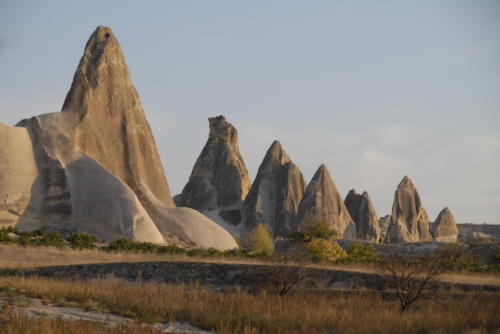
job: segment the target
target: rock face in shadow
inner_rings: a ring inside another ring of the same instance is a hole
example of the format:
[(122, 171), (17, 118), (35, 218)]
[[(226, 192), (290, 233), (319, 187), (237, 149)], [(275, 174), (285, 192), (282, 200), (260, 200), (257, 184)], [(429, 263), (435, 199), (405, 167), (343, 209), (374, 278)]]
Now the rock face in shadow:
[[(131, 81), (126, 63), (117, 40), (109, 28), (99, 26), (91, 36), (86, 46), (61, 112), (40, 115), (19, 122), (17, 127), (0, 126), (0, 166), (5, 167), (0, 172), (0, 198), (5, 205), (0, 207), (1, 218), (22, 230), (32, 230), (40, 228), (85, 232), (95, 235), (104, 240), (110, 240), (122, 237), (158, 243), (173, 242), (200, 247), (204, 245), (226, 250), (227, 239), (232, 237), (225, 231), (216, 230), (211, 235), (212, 243), (199, 243), (188, 234), (176, 235), (177, 230), (168, 231), (164, 223), (164, 217), (159, 217), (156, 210), (159, 204), (166, 208), (174, 207), (153, 136), (140, 102), (139, 97)], [(192, 217), (188, 215), (177, 215), (177, 224), (191, 224)], [(157, 223), (161, 225), (161, 231), (157, 228)]]
[(446, 206), (439, 214), (431, 228), (431, 233), (434, 239), (434, 240), (444, 242), (456, 242), (459, 232), (455, 219), (453, 215), (450, 210)]
[(226, 222), (232, 224), (237, 224), (241, 221), (240, 210), (241, 201), (245, 198), (251, 186), (248, 172), (243, 159), (239, 151), (238, 132), (223, 116), (209, 118), (209, 126), (210, 130), (208, 139), (193, 168), (190, 178), (178, 200), (180, 206), (193, 208), (201, 212), (217, 210), (220, 217)]
[(387, 233), (389, 228), (391, 217), (390, 215), (386, 215), (382, 217), (380, 217), (379, 222), (381, 234), (381, 238), (380, 239), (382, 243), (386, 238)]
[(316, 172), (307, 187), (301, 201), (299, 208), (299, 229), (303, 231), (307, 229), (308, 225), (317, 221), (323, 221), (329, 224), (338, 234), (339, 238), (350, 239), (356, 239), (356, 226), (347, 209), (332, 179), (328, 170), (325, 165), (321, 165)]
[(370, 198), (367, 192), (365, 190), (361, 195), (356, 193), (355, 189), (351, 189), (346, 197), (344, 202), (352, 219), (356, 223), (357, 238), (373, 242), (380, 242), (381, 232), (378, 216), (373, 206)]
[(403, 242), (408, 242), (431, 241), (432, 237), (429, 230), (429, 220), (425, 209), (423, 208), (420, 197), (413, 183), (409, 177), (405, 176), (399, 184), (395, 193), (390, 223), (386, 238), (386, 242), (392, 243)]
[(302, 174), (298, 167), (293, 163), (282, 147), (279, 141), (274, 141), (268, 150), (259, 168), (257, 176), (253, 183), (249, 193), (243, 204), (242, 208), (245, 230), (250, 231), (260, 224), (266, 224), (272, 232), (274, 236), (285, 236), (296, 229), (298, 208), (306, 185)]

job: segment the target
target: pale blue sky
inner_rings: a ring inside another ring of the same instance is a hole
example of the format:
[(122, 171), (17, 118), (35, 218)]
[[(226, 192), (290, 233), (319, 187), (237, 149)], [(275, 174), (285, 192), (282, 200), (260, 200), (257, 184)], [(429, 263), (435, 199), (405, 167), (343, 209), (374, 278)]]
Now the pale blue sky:
[(14, 1), (0, 0), (0, 121), (11, 125), (23, 118), (38, 114), (59, 111), (88, 38), (98, 24), (110, 26), (121, 43), (134, 81), (153, 129), (172, 192), (180, 192), (208, 135), (208, 117), (223, 114), (239, 129), (242, 153), (253, 178), (268, 147), (274, 139), (279, 139), (308, 181), (321, 162), (327, 164), (342, 196), (352, 187), (369, 192), (380, 216), (390, 212), (395, 188), (405, 173), (412, 178), (432, 219), (447, 205), (459, 221), (500, 223), (500, 1), (477, 0), (369, 1), (234, 1)]

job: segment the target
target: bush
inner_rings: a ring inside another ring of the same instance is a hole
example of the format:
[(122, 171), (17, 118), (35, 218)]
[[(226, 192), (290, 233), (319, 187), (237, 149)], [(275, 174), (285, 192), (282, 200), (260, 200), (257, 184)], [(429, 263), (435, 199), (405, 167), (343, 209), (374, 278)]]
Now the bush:
[(84, 233), (72, 233), (68, 240), (69, 243), (71, 248), (76, 249), (94, 249), (98, 246), (96, 246), (97, 238), (94, 236)]
[(264, 254), (269, 255), (273, 254), (274, 250), (274, 244), (271, 235), (263, 224), (260, 224), (255, 230), (251, 237), (251, 253), (256, 254)]
[(492, 250), (492, 260), (494, 264), (500, 264), (500, 246), (498, 245), (496, 246), (494, 246)]
[(347, 257), (347, 253), (335, 242), (331, 240), (327, 240), (322, 238), (313, 238), (308, 242), (304, 244), (305, 247), (308, 251), (314, 261), (334, 261), (342, 259)]
[(63, 248), (68, 245), (66, 240), (60, 233), (56, 232), (52, 232), (52, 233), (45, 234), (43, 235), (39, 238), (33, 240), (39, 240), (41, 246), (51, 246), (59, 248)]
[(65, 238), (61, 234), (57, 232), (46, 233), (46, 230), (41, 229), (30, 232), (18, 232), (18, 239), (13, 239), (15, 243), (17, 243), (23, 246), (50, 246), (59, 248), (63, 248), (67, 246), (67, 242)]
[(147, 253), (153, 253), (158, 250), (158, 246), (152, 243), (148, 242), (139, 242), (123, 238), (122, 238), (112, 241), (105, 247), (102, 248), (107, 251), (131, 251)]
[(378, 253), (374, 250), (372, 246), (368, 244), (362, 244), (358, 242), (353, 242), (348, 246), (347, 251), (348, 256), (342, 261), (349, 263), (355, 262), (360, 263), (371, 263), (376, 262), (379, 258)]
[(184, 254), (187, 252), (186, 249), (179, 247), (175, 245), (170, 245), (166, 246), (159, 246), (157, 250), (158, 253), (161, 254)]
[(333, 229), (331, 227), (327, 222), (321, 221), (317, 221), (311, 223), (307, 228), (304, 234), (304, 241), (310, 241), (317, 238), (327, 240), (333, 240), (337, 236), (337, 232)]
[(15, 239), (12, 238), (8, 235), (12, 233), (17, 234), (17, 230), (15, 228), (11, 227), (4, 227), (0, 229), (0, 242), (7, 243), (15, 242)]

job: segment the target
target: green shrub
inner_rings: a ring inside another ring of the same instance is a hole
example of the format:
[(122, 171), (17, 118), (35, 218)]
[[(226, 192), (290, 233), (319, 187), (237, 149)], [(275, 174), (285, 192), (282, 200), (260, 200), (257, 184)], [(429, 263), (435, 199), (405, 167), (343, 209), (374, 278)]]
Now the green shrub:
[(250, 240), (251, 244), (251, 254), (264, 254), (269, 255), (273, 254), (274, 250), (274, 245), (273, 240), (271, 236), (266, 227), (261, 223), (255, 230), (252, 235)]
[(347, 257), (347, 253), (334, 241), (321, 238), (313, 238), (308, 242), (304, 244), (305, 247), (310, 255), (314, 261), (336, 261)]
[(43, 246), (51, 246), (59, 248), (63, 248), (68, 245), (66, 240), (60, 233), (56, 232), (50, 232), (52, 233), (44, 234), (40, 237), (32, 240), (39, 240), (40, 245)]
[(362, 244), (358, 242), (352, 242), (347, 248), (347, 252), (348, 256), (342, 262), (353, 263), (351, 262), (362, 263), (371, 263), (375, 262), (379, 259), (379, 255), (373, 248), (370, 244)]
[(110, 242), (107, 246), (103, 247), (104, 250), (109, 251), (130, 251), (148, 253), (153, 253), (158, 250), (158, 246), (152, 243), (148, 242), (139, 242), (123, 238), (121, 238)]
[(67, 242), (65, 238), (58, 232), (54, 232), (46, 233), (46, 231), (42, 229), (29, 232), (18, 232), (18, 238), (13, 241), (19, 245), (26, 246), (50, 246), (59, 248), (63, 248), (67, 246)]
[(326, 222), (322, 221), (311, 222), (303, 235), (303, 241), (311, 241), (312, 239), (316, 239), (333, 240), (337, 236), (337, 232)]
[(95, 249), (96, 247), (97, 238), (94, 236), (84, 233), (72, 233), (68, 240), (70, 247), (74, 249)]
[(186, 254), (186, 249), (180, 247), (175, 245), (169, 245), (167, 246), (159, 246), (157, 250), (158, 253), (161, 254)]
[(494, 264), (500, 264), (500, 245), (496, 245), (498, 246), (494, 246), (492, 250), (492, 260)]
[(12, 233), (17, 234), (17, 230), (15, 228), (11, 227), (4, 227), (0, 229), (0, 242), (5, 243), (11, 243), (15, 242), (15, 239), (10, 237), (10, 236), (8, 235)]

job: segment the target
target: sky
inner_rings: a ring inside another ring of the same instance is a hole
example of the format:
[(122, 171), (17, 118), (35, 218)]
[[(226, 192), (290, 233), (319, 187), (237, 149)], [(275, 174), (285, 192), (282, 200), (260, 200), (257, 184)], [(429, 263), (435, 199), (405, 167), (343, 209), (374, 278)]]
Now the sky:
[(340, 193), (345, 196), (350, 188), (369, 193), (380, 216), (390, 213), (395, 189), (405, 174), (412, 178), (432, 221), (443, 207), (449, 207), (459, 222), (500, 223), (500, 0), (388, 0), (274, 1), (264, 0), (92, 1), (48, 1), (0, 0), (0, 122), (13, 125), (23, 118), (60, 110), (87, 40), (97, 25), (111, 26), (121, 45), (156, 141), (173, 195), (181, 191), (208, 136), (208, 117), (223, 115), (239, 130), (240, 148), (252, 179), (273, 139), (278, 139), (308, 181), (322, 162), (328, 167)]

